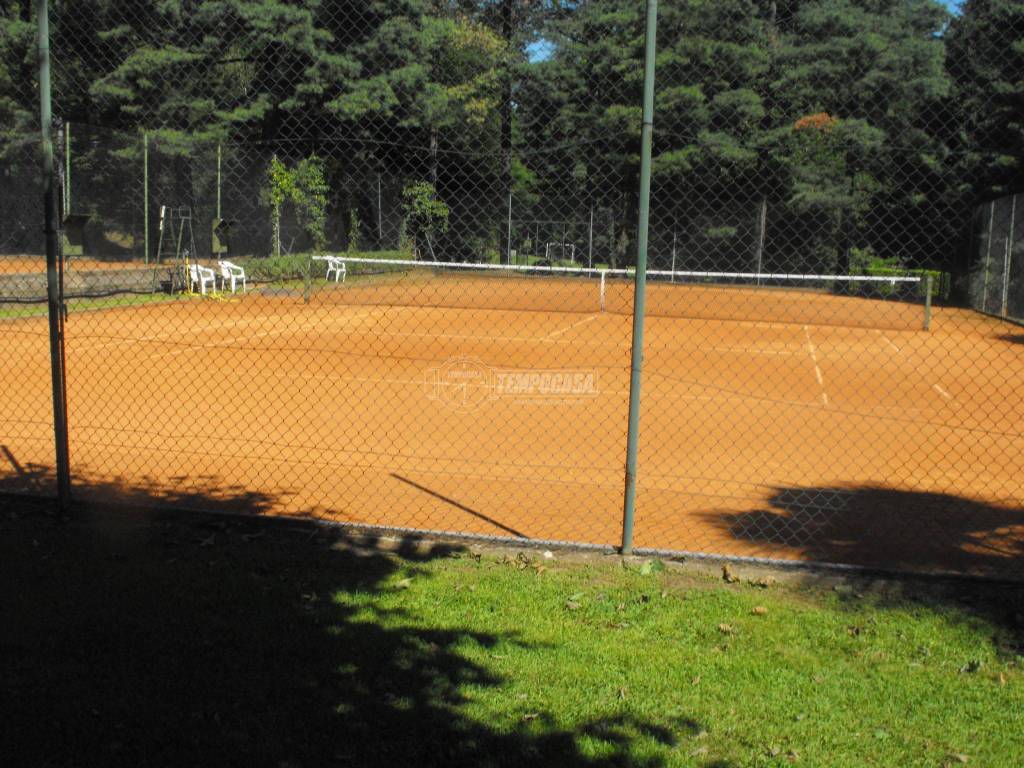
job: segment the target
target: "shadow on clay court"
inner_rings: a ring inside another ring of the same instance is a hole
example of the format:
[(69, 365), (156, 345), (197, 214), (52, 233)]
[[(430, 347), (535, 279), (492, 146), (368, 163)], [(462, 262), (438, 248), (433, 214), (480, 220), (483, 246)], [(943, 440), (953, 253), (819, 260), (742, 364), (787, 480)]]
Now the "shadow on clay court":
[(394, 473), (390, 473), (391, 477), (459, 510), (488, 523), (513, 536), (520, 538), (530, 538), (524, 534), (498, 521), (451, 498), (409, 479)]
[[(487, 648), (522, 641), (515, 636), (454, 626), (428, 628), (358, 597), (390, 589), (394, 574), (428, 579), (423, 563), (457, 554), (459, 547), (406, 540), (397, 545), (397, 557), (378, 548), (379, 541), (300, 521), (258, 516), (270, 498), (213, 486), (173, 491), (107, 482), (91, 487), (87, 478), (75, 477), (75, 490), (89, 497), (118, 499), (117, 508), (95, 504), (59, 519), (47, 505), (0, 494), (0, 616), (17, 618), (0, 622), (0, 711), (5, 712), (0, 747), (8, 765), (265, 765), (582, 766), (661, 765), (659, 759), (635, 756), (653, 742), (674, 744), (674, 734), (708, 727), (685, 719), (670, 729), (631, 717), (607, 717), (566, 731), (542, 711), (528, 722), (513, 714), (503, 727), (468, 714), (465, 688), (499, 688), (507, 679), (464, 655), (467, 645)], [(20, 473), (0, 475), (0, 492), (52, 487), (47, 467), (21, 466)], [(255, 514), (251, 518), (164, 511), (166, 505)], [(581, 754), (580, 738), (602, 741), (601, 758)]]
[(717, 510), (704, 516), (736, 539), (767, 544), (788, 544), (800, 549), (805, 561), (859, 565), (882, 570), (943, 574), (975, 574), (1004, 579), (1024, 578), (1024, 510), (1018, 506), (1001, 506), (947, 494), (907, 491), (868, 486), (776, 488), (767, 501), (767, 508), (740, 512)]
[(1019, 344), (1024, 345), (1024, 333), (1009, 333), (998, 336), (1000, 340), (1010, 343)]

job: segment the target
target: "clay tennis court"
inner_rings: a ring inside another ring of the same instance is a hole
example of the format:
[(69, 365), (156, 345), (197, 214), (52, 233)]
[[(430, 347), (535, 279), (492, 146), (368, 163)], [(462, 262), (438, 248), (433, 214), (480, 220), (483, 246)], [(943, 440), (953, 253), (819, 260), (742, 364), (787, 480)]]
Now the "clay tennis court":
[[(141, 260), (122, 260), (100, 259), (85, 257), (70, 257), (65, 264), (65, 271), (98, 271), (121, 270), (145, 266)], [(46, 270), (46, 260), (44, 256), (38, 255), (1, 255), (0, 260), (0, 275), (21, 273), (28, 274), (37, 274)]]
[[(609, 286), (604, 311), (595, 303), (592, 283), (560, 279), (399, 278), (387, 275), (337, 286), (319, 282), (308, 304), (293, 286), (257, 288), (245, 297), (189, 298), (70, 314), (66, 328), (72, 480), (80, 497), (132, 487), (180, 503), (214, 508), (216, 502), (269, 514), (311, 515), (349, 523), (615, 546), (621, 534), (631, 323), (628, 285)], [(1001, 573), (1024, 552), (1024, 406), (1019, 395), (1024, 353), (1015, 327), (961, 309), (934, 308), (931, 332), (920, 331), (920, 307), (889, 301), (754, 289), (656, 285), (649, 296), (635, 544), (653, 549), (929, 570)], [(5, 420), (10, 479), (53, 464), (51, 426), (23, 414), (48, 414), (50, 391), (45, 317), (3, 321), (6, 354), (0, 366), (0, 412)]]

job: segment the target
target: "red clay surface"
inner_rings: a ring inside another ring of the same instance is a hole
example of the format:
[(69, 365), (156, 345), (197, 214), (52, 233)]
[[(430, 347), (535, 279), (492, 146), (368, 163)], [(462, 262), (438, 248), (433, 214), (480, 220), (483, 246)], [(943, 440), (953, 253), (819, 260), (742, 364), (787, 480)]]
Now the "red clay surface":
[[(351, 523), (604, 544), (620, 542), (631, 326), (627, 302), (611, 296), (605, 313), (594, 307), (593, 289), (554, 280), (528, 286), (463, 279), (397, 281), (384, 277), (317, 289), (308, 305), (298, 293), (217, 300), (192, 299), (73, 314), (66, 325), (71, 452), (76, 492), (81, 496), (121, 493), (203, 507), (322, 517)], [(754, 292), (742, 301), (713, 289), (658, 286), (650, 300), (670, 314), (675, 301), (703, 320), (652, 316), (647, 322), (635, 545), (646, 548), (1021, 577), (1024, 552), (1024, 330), (959, 309), (936, 309), (932, 332), (917, 330), (920, 308), (864, 300)], [(0, 398), (5, 487), (30, 490), (53, 470), (46, 320), (5, 321)], [(730, 300), (762, 322), (708, 319), (733, 315)]]
[[(46, 258), (42, 255), (34, 256), (28, 255), (10, 256), (0, 255), (0, 275), (9, 274), (37, 274), (45, 270)], [(141, 261), (99, 260), (86, 257), (72, 257), (65, 263), (65, 270), (72, 271), (121, 270), (146, 267)]]

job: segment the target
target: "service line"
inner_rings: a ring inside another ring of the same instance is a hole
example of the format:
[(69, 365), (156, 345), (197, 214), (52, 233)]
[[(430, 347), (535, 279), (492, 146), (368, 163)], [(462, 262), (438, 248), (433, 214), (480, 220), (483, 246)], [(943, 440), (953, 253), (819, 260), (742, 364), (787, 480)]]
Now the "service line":
[(823, 405), (827, 406), (829, 402), (824, 386), (823, 376), (819, 365), (815, 347), (810, 336), (809, 327), (806, 325), (803, 326), (807, 345), (807, 349), (810, 355), (814, 368), (817, 381), (821, 389), (821, 396)]
[(887, 345), (897, 353), (901, 352), (900, 348), (896, 345), (880, 330), (875, 332), (884, 340)]
[(543, 337), (542, 341), (549, 341), (567, 332), (584, 324), (592, 321), (601, 316), (598, 314), (593, 314), (566, 327), (551, 333)]

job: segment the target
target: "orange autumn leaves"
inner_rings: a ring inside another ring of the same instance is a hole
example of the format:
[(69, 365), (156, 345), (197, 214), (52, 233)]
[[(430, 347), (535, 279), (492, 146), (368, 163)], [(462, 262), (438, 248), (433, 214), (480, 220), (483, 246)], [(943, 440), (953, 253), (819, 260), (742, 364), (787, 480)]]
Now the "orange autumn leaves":
[(829, 132), (838, 125), (839, 119), (825, 112), (820, 112), (803, 116), (794, 122), (793, 127), (793, 131), (810, 131)]

